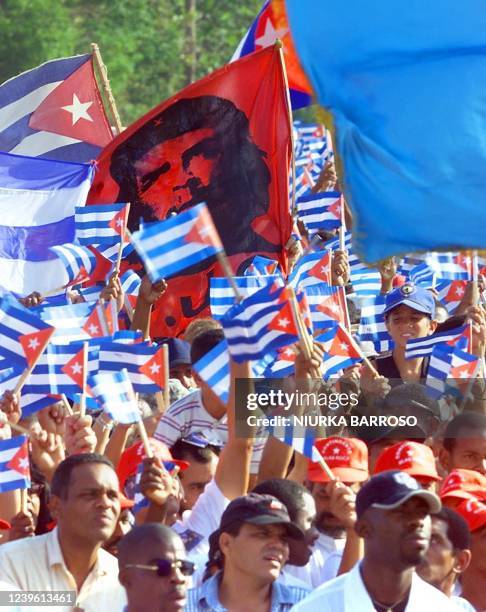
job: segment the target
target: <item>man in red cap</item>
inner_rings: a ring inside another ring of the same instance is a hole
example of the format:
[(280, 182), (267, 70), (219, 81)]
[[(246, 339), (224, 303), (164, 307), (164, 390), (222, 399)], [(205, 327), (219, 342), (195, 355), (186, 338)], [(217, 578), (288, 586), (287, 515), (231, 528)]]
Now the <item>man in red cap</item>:
[(316, 587), (335, 576), (339, 570), (345, 571), (354, 564), (360, 549), (359, 539), (354, 530), (355, 517), (355, 496), (362, 483), (369, 478), (367, 446), (364, 442), (356, 438), (329, 437), (315, 441), (315, 446), (335, 477), (333, 482), (317, 462), (310, 462), (307, 476), (309, 487), (315, 499), (317, 511), (316, 525), (321, 534), (315, 545), (316, 552), (311, 559), (311, 570), (312, 585)]
[(461, 596), (466, 599), (478, 610), (486, 610), (486, 504), (473, 498), (462, 502), (457, 506), (456, 510), (466, 521), (469, 527), (471, 534), (471, 562), (469, 566), (462, 575), (461, 583), (462, 589)]
[(454, 509), (462, 502), (467, 499), (476, 498), (482, 501), (486, 501), (486, 477), (477, 471), (464, 469), (453, 469), (443, 481), (440, 491), (440, 495), (442, 504)]
[(419, 482), (423, 489), (433, 490), (436, 491), (438, 481), (440, 480), (436, 467), (435, 458), (431, 448), (423, 444), (410, 441), (404, 441), (383, 450), (376, 462), (373, 473), (376, 474), (390, 470), (401, 470), (411, 475)]

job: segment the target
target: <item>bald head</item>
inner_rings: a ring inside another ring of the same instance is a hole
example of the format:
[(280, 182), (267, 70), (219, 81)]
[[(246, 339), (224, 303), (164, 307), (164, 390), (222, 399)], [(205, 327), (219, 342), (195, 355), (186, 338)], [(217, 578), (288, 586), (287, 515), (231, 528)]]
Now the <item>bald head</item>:
[(141, 525), (135, 526), (130, 532), (121, 539), (118, 545), (118, 558), (120, 568), (129, 563), (144, 563), (149, 558), (163, 557), (166, 551), (170, 549), (183, 547), (182, 541), (177, 533), (167, 526), (156, 523), (149, 523)]

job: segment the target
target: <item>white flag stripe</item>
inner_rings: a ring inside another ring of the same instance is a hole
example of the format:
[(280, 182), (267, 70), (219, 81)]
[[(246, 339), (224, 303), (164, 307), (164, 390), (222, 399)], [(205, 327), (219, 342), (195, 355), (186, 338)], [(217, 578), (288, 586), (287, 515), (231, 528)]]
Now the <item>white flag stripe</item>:
[(5, 106), (0, 109), (0, 132), (5, 130), (12, 125), (27, 115), (35, 111), (40, 104), (62, 81), (58, 81), (45, 84), (30, 92), (26, 95)]
[(50, 151), (61, 147), (79, 143), (83, 141), (54, 133), (52, 132), (40, 131), (26, 137), (15, 147), (9, 152), (13, 154), (35, 157), (42, 155)]

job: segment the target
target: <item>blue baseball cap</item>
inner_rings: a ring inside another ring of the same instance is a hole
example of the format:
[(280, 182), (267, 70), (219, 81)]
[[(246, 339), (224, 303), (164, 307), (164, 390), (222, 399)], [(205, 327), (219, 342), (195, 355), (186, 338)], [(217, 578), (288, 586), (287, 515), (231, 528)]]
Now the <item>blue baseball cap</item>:
[(411, 283), (406, 283), (400, 287), (395, 289), (386, 295), (384, 314), (388, 313), (393, 309), (403, 304), (413, 309), (428, 315), (434, 320), (435, 314), (435, 301), (430, 291), (421, 287), (419, 287)]
[(357, 517), (361, 518), (370, 507), (387, 510), (396, 508), (404, 503), (413, 497), (419, 497), (427, 502), (430, 513), (436, 513), (440, 511), (441, 507), (441, 502), (439, 497), (433, 492), (423, 489), (419, 483), (414, 478), (404, 471), (398, 470), (393, 470), (380, 473), (374, 476), (362, 486), (356, 497), (356, 509)]
[(179, 365), (191, 365), (190, 352), (190, 347), (189, 343), (180, 339), (176, 338), (169, 338), (167, 342), (169, 351), (169, 367), (173, 367)]

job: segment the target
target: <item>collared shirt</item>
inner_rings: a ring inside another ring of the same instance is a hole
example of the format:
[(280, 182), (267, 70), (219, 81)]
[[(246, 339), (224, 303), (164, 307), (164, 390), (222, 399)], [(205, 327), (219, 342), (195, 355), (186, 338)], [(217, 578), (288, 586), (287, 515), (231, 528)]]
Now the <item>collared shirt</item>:
[[(360, 564), (357, 564), (351, 571), (332, 580), (316, 590), (294, 607), (293, 612), (355, 612), (375, 612), (375, 608), (363, 582), (360, 571)], [(414, 573), (409, 599), (404, 612), (422, 612), (426, 611), (459, 612), (452, 602), (440, 591), (427, 583)]]
[[(44, 535), (27, 538), (0, 545), (0, 581), (5, 582), (20, 590), (35, 591), (77, 591), (76, 581), (66, 566), (59, 542), (58, 528)], [(125, 591), (118, 581), (118, 563), (116, 558), (100, 547), (95, 565), (85, 580), (77, 595), (76, 606), (88, 612), (99, 612), (103, 610), (120, 610), (126, 603)], [(51, 608), (57, 612), (65, 612), (74, 608), (58, 606)], [(42, 606), (42, 610), (50, 609)]]
[[(227, 608), (224, 607), (219, 600), (219, 584), (222, 574), (220, 572), (202, 584), (202, 586), (188, 591), (186, 607), (184, 612), (228, 612)], [(274, 582), (272, 586), (271, 608), (271, 612), (287, 612), (297, 603), (307, 596), (309, 592), (307, 589), (291, 586), (284, 585), (278, 582)]]

